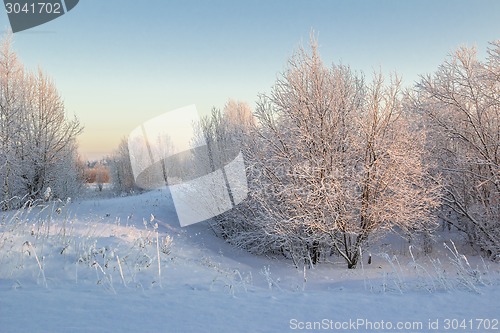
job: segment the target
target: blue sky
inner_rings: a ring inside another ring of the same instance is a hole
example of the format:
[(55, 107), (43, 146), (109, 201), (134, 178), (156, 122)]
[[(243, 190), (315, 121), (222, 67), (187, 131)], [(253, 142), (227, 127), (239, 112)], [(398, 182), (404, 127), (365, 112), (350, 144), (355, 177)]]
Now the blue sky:
[[(32, 70), (40, 66), (53, 78), (64, 100), (68, 114), (76, 114), (86, 128), (79, 141), (82, 156), (91, 159), (110, 152), (139, 124), (162, 113), (190, 104), (196, 104), (199, 111), (206, 112), (214, 106), (222, 108), (229, 98), (246, 101), (253, 107), (259, 93), (268, 92), (290, 56), (299, 46), (307, 44), (311, 29), (319, 35), (320, 52), (325, 63), (343, 63), (368, 74), (380, 68), (385, 74), (396, 70), (408, 86), (418, 79), (418, 75), (433, 72), (449, 53), (461, 45), (478, 46), (480, 58), (485, 56), (488, 41), (500, 38), (500, 0), (456, 1), (401, 0), (345, 1), (326, 0), (180, 1), (80, 0), (79, 4), (64, 16), (41, 26), (14, 35), (14, 48), (23, 63)], [(0, 29), (4, 32), (9, 28), (6, 12), (0, 10)]]

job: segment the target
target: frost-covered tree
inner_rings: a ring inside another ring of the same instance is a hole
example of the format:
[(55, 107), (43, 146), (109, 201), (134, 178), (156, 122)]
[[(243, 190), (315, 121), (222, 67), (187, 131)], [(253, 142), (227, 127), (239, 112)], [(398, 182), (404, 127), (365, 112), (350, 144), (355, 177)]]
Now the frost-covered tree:
[(395, 78), (386, 84), (380, 74), (369, 85), (346, 65), (326, 67), (321, 60), (317, 48), (317, 43), (313, 38), (310, 53), (302, 48), (291, 58), (287, 69), (273, 87), (271, 94), (262, 96), (255, 113), (259, 123), (251, 137), (247, 138), (245, 151), (250, 187), (249, 199), (225, 216), (223, 234), (230, 242), (257, 253), (276, 252), (291, 257), (298, 264), (304, 260), (313, 265), (334, 251), (344, 258), (349, 268), (355, 268), (359, 260), (360, 253), (369, 241), (393, 229), (406, 232), (431, 231), (435, 225), (431, 213), (439, 201), (439, 186), (431, 186), (427, 179), (428, 168), (423, 161), (423, 155), (425, 132), (412, 127), (410, 116), (403, 112), (399, 80)]
[[(11, 48), (12, 38), (9, 34), (2, 42), (0, 46), (0, 149), (1, 209), (7, 209), (14, 208), (27, 201), (42, 198), (45, 190), (50, 186), (53, 190), (53, 197), (64, 198), (75, 193), (79, 182), (82, 178), (78, 176), (76, 145), (76, 138), (82, 129), (77, 119), (69, 120), (65, 112), (63, 102), (53, 82), (39, 69), (35, 74), (26, 71)], [(73, 182), (68, 181), (65, 177), (71, 177)]]
[(85, 166), (79, 155), (78, 155), (76, 143), (72, 142), (68, 142), (65, 147), (65, 148), (60, 151), (56, 160), (47, 171), (47, 178), (50, 180), (49, 185), (58, 199), (65, 199), (78, 197), (82, 190), (85, 179), (84, 175), (85, 171)]
[[(25, 79), (25, 84), (24, 88), (27, 92), (24, 115), (22, 119), (23, 147), (23, 164), (29, 167), (21, 174), (24, 181), (24, 192), (29, 193), (30, 199), (37, 199), (44, 189), (63, 175), (53, 171), (59, 168), (63, 162), (68, 163), (64, 167), (75, 169), (77, 160), (74, 154), (76, 150), (76, 137), (81, 133), (82, 128), (76, 118), (70, 120), (65, 112), (63, 102), (53, 82), (39, 69), (36, 74), (28, 74)], [(67, 193), (54, 193), (59, 197), (67, 196)]]
[(134, 176), (130, 160), (130, 157), (127, 139), (123, 139), (116, 150), (113, 154), (110, 160), (110, 171), (111, 183), (115, 192), (120, 193), (130, 193), (138, 189), (135, 184)]
[(223, 112), (224, 117), (227, 119), (227, 124), (230, 129), (232, 137), (248, 134), (250, 130), (254, 128), (256, 124), (256, 120), (254, 116), (251, 108), (249, 104), (245, 102), (230, 99), (224, 107)]
[(488, 51), (488, 59), (484, 62), (478, 61), (475, 48), (461, 47), (446, 61), (442, 64), (434, 74), (423, 77), (417, 88), (416, 107), (427, 116), (428, 126), (431, 130), (429, 144), (439, 167), (438, 171), (443, 175), (446, 195), (440, 217), (467, 234), (471, 243), (484, 251), (486, 255), (492, 258), (500, 259), (500, 41), (492, 43)]
[(189, 163), (199, 166), (198, 174), (204, 174), (208, 172), (212, 172), (224, 166), (235, 158), (241, 151), (245, 136), (249, 134), (249, 129), (255, 126), (255, 120), (250, 107), (247, 103), (233, 100), (229, 100), (226, 104), (223, 110), (214, 107), (209, 114), (203, 117), (195, 126), (195, 136), (193, 139), (193, 146), (200, 146), (201, 149), (194, 149), (192, 159)]
[(23, 111), (23, 94), (24, 68), (11, 48), (12, 36), (8, 35), (0, 45), (0, 175), (1, 185), (0, 209), (9, 209), (23, 198), (17, 196), (22, 194), (18, 190), (21, 186), (22, 180), (16, 170), (19, 170), (21, 161), (15, 151), (18, 149), (17, 144), (21, 139), (20, 135), (21, 133), (19, 118)]

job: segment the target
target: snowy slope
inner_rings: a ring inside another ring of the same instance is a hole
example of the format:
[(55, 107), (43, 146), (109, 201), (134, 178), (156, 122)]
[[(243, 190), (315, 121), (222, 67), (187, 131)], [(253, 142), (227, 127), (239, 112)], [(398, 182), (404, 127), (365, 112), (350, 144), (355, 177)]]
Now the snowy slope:
[(415, 252), (415, 261), (403, 251), (374, 249), (374, 264), (348, 271), (338, 258), (305, 272), (285, 260), (254, 256), (233, 248), (213, 235), (206, 222), (180, 229), (167, 191), (155, 191), (132, 197), (89, 200), (71, 203), (57, 203), (23, 212), (5, 212), (0, 218), (0, 332), (283, 332), (306, 331), (368, 332), (483, 332), (500, 331), (500, 267), (494, 263), (484, 263), (477, 257), (467, 255), (471, 269), (460, 270), (456, 265), (463, 258), (436, 243), (433, 260)]

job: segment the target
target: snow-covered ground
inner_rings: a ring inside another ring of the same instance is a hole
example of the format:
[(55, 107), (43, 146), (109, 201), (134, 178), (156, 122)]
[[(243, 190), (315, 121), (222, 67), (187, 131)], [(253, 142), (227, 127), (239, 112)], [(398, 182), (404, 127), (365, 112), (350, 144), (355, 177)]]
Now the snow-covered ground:
[(410, 251), (405, 241), (389, 237), (391, 244), (371, 249), (374, 257), (370, 266), (365, 263), (356, 270), (347, 270), (341, 259), (336, 257), (310, 270), (297, 269), (288, 261), (277, 258), (258, 257), (233, 248), (214, 236), (206, 222), (180, 229), (168, 191), (153, 191), (141, 195), (118, 198), (98, 198), (70, 203), (54, 203), (19, 212), (0, 213), (0, 332), (308, 332), (318, 331), (349, 332), (500, 332), (500, 265), (484, 261), (457, 241), (457, 252), (450, 241), (446, 249), (440, 240), (435, 244), (433, 253), (426, 257), (417, 247)]

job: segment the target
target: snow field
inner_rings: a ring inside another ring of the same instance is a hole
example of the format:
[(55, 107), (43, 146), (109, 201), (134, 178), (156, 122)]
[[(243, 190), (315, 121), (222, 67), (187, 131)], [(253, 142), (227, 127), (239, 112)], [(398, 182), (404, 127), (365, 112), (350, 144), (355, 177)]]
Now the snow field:
[(313, 269), (298, 269), (284, 259), (254, 256), (234, 248), (215, 237), (206, 222), (180, 229), (167, 191), (153, 191), (139, 196), (67, 203), (51, 203), (46, 206), (0, 214), (0, 332), (267, 332), (336, 331), (346, 323), (366, 323), (346, 331), (367, 332), (398, 332), (394, 328), (388, 329), (386, 323), (422, 323), (400, 332), (439, 332), (428, 326), (437, 321), (442, 331), (447, 319), (474, 320), (475, 332), (492, 331), (478, 326), (477, 319), (499, 320), (500, 315), (500, 266), (466, 253), (458, 241), (435, 244), (433, 253), (427, 257), (416, 247), (410, 248), (401, 242), (402, 251), (396, 246), (372, 247), (373, 264), (367, 266), (365, 257), (357, 270), (347, 270), (341, 259), (333, 256), (331, 262), (318, 265)]

